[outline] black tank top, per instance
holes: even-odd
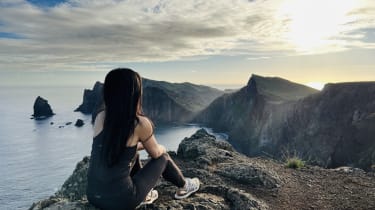
[[[88,197],[100,200],[111,197],[111,198],[120,197],[124,200],[124,197],[132,197],[136,194],[133,184],[132,180],[130,176],[130,172],[136,155],[137,145],[130,147],[126,147],[124,151],[115,165],[111,167],[108,167],[105,159],[101,157],[103,147],[103,143],[104,139],[103,130],[98,135],[93,138],[92,148],[87,177],[88,178],[87,193]]]

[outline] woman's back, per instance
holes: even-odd
[[[109,166],[105,158],[103,158],[104,140],[105,132],[102,128],[102,123],[104,119],[104,112],[101,112],[97,117],[94,124],[94,133],[97,134],[93,138],[89,167],[87,177],[88,181],[87,190],[87,196],[90,202],[99,207],[106,209],[122,209],[130,203],[132,203],[136,193],[130,175],[132,164],[136,156],[137,149],[137,145],[129,147],[125,147],[115,165]]]
[[[117,163],[110,167],[107,164],[104,158],[102,158],[103,143],[104,139],[103,131],[93,138],[91,154],[89,169],[88,174],[88,182],[93,181],[94,185],[89,187],[96,187],[102,185],[105,187],[110,187],[122,184],[122,179],[123,179],[130,175],[130,167],[133,160],[136,154],[136,146],[126,148],[120,157]]]

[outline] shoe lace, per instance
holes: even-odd
[[[185,188],[187,192],[194,190],[195,186],[195,185],[192,179],[187,179],[186,186]]]

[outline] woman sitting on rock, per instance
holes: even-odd
[[[142,203],[151,203],[158,198],[157,190],[153,190],[160,176],[177,186],[178,188],[174,197],[177,199],[185,198],[198,190],[200,184],[198,178],[184,178],[180,170],[171,158],[166,151],[165,147],[157,143],[154,134],[152,122],[142,114],[142,106],[141,102],[142,94],[142,81],[139,74],[130,69],[114,69],[107,74],[105,80],[103,89],[104,109],[99,111],[94,122],[94,134],[91,155],[88,172],[88,176],[87,197],[90,203],[102,209],[133,209]],[[152,159],[142,168],[137,151],[145,149]]]

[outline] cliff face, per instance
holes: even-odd
[[[82,104],[74,111],[78,111],[81,112],[85,114],[90,114],[94,112],[100,106],[103,99],[102,96],[102,92],[103,84],[97,81],[94,86],[92,90],[88,89],[85,89],[84,92],[83,96],[83,100]]]
[[[194,112],[188,110],[179,104],[171,97],[167,93],[161,89],[156,87],[147,87],[144,89],[143,102],[143,110],[147,116],[154,120],[161,122],[185,122],[189,121],[194,114]]]
[[[219,141],[202,129],[189,138],[185,138],[180,144],[177,153],[170,153],[186,177],[199,177],[201,184],[200,190],[187,199],[179,200],[172,199],[176,188],[167,182],[161,181],[155,188],[159,193],[159,199],[155,203],[139,207],[138,209],[235,209],[241,210],[248,209],[254,210],[269,209],[370,209],[375,208],[375,175],[365,173],[361,170],[348,168],[331,170],[308,166],[300,170],[288,169],[281,164],[269,159],[259,158],[250,158],[235,151],[229,143]],[[76,209],[95,210],[96,208],[88,203],[85,196],[86,184],[86,177],[89,157],[85,157],[77,166],[72,175],[68,178],[59,191],[48,199],[36,202],[31,206],[30,210],[48,209],[71,210]]]
[[[266,135],[277,135],[280,131],[274,128],[285,120],[287,111],[297,100],[317,92],[316,90],[279,78],[270,78],[252,75],[247,85],[239,90],[233,93],[226,94],[218,98],[198,115],[194,121],[204,123],[216,130],[228,133],[230,142],[234,145],[236,149],[246,154],[254,156],[262,154],[262,148],[270,144],[270,140]]]
[[[223,94],[223,92],[219,90],[205,86],[190,84],[192,83],[170,83],[162,81],[156,81],[147,79],[143,79],[143,110],[145,114],[155,121],[160,122],[188,122],[200,111],[211,103],[216,98]],[[86,114],[93,114],[101,104],[102,100],[102,90],[103,84],[97,81],[92,91],[85,89],[82,104],[74,111],[80,111]]]
[[[353,83],[330,84],[326,85],[322,92],[303,99],[293,106],[283,127],[284,139],[277,144],[297,149],[301,154],[312,161],[324,166],[331,167],[336,167],[344,165],[359,167],[369,170],[372,164],[375,164],[375,143],[374,139],[375,135],[375,82]]]
[[[279,159],[286,155],[292,155],[296,154],[306,161],[326,167],[334,167],[346,165],[369,169],[375,162],[375,143],[373,139],[375,128],[375,97],[375,83],[354,83],[328,84],[322,92],[313,91],[309,88],[294,84],[278,78],[264,78],[257,76],[252,76],[247,86],[232,94],[226,94],[218,98],[194,120],[205,123],[217,130],[229,133],[229,141],[240,151],[250,156],[267,155]]]

